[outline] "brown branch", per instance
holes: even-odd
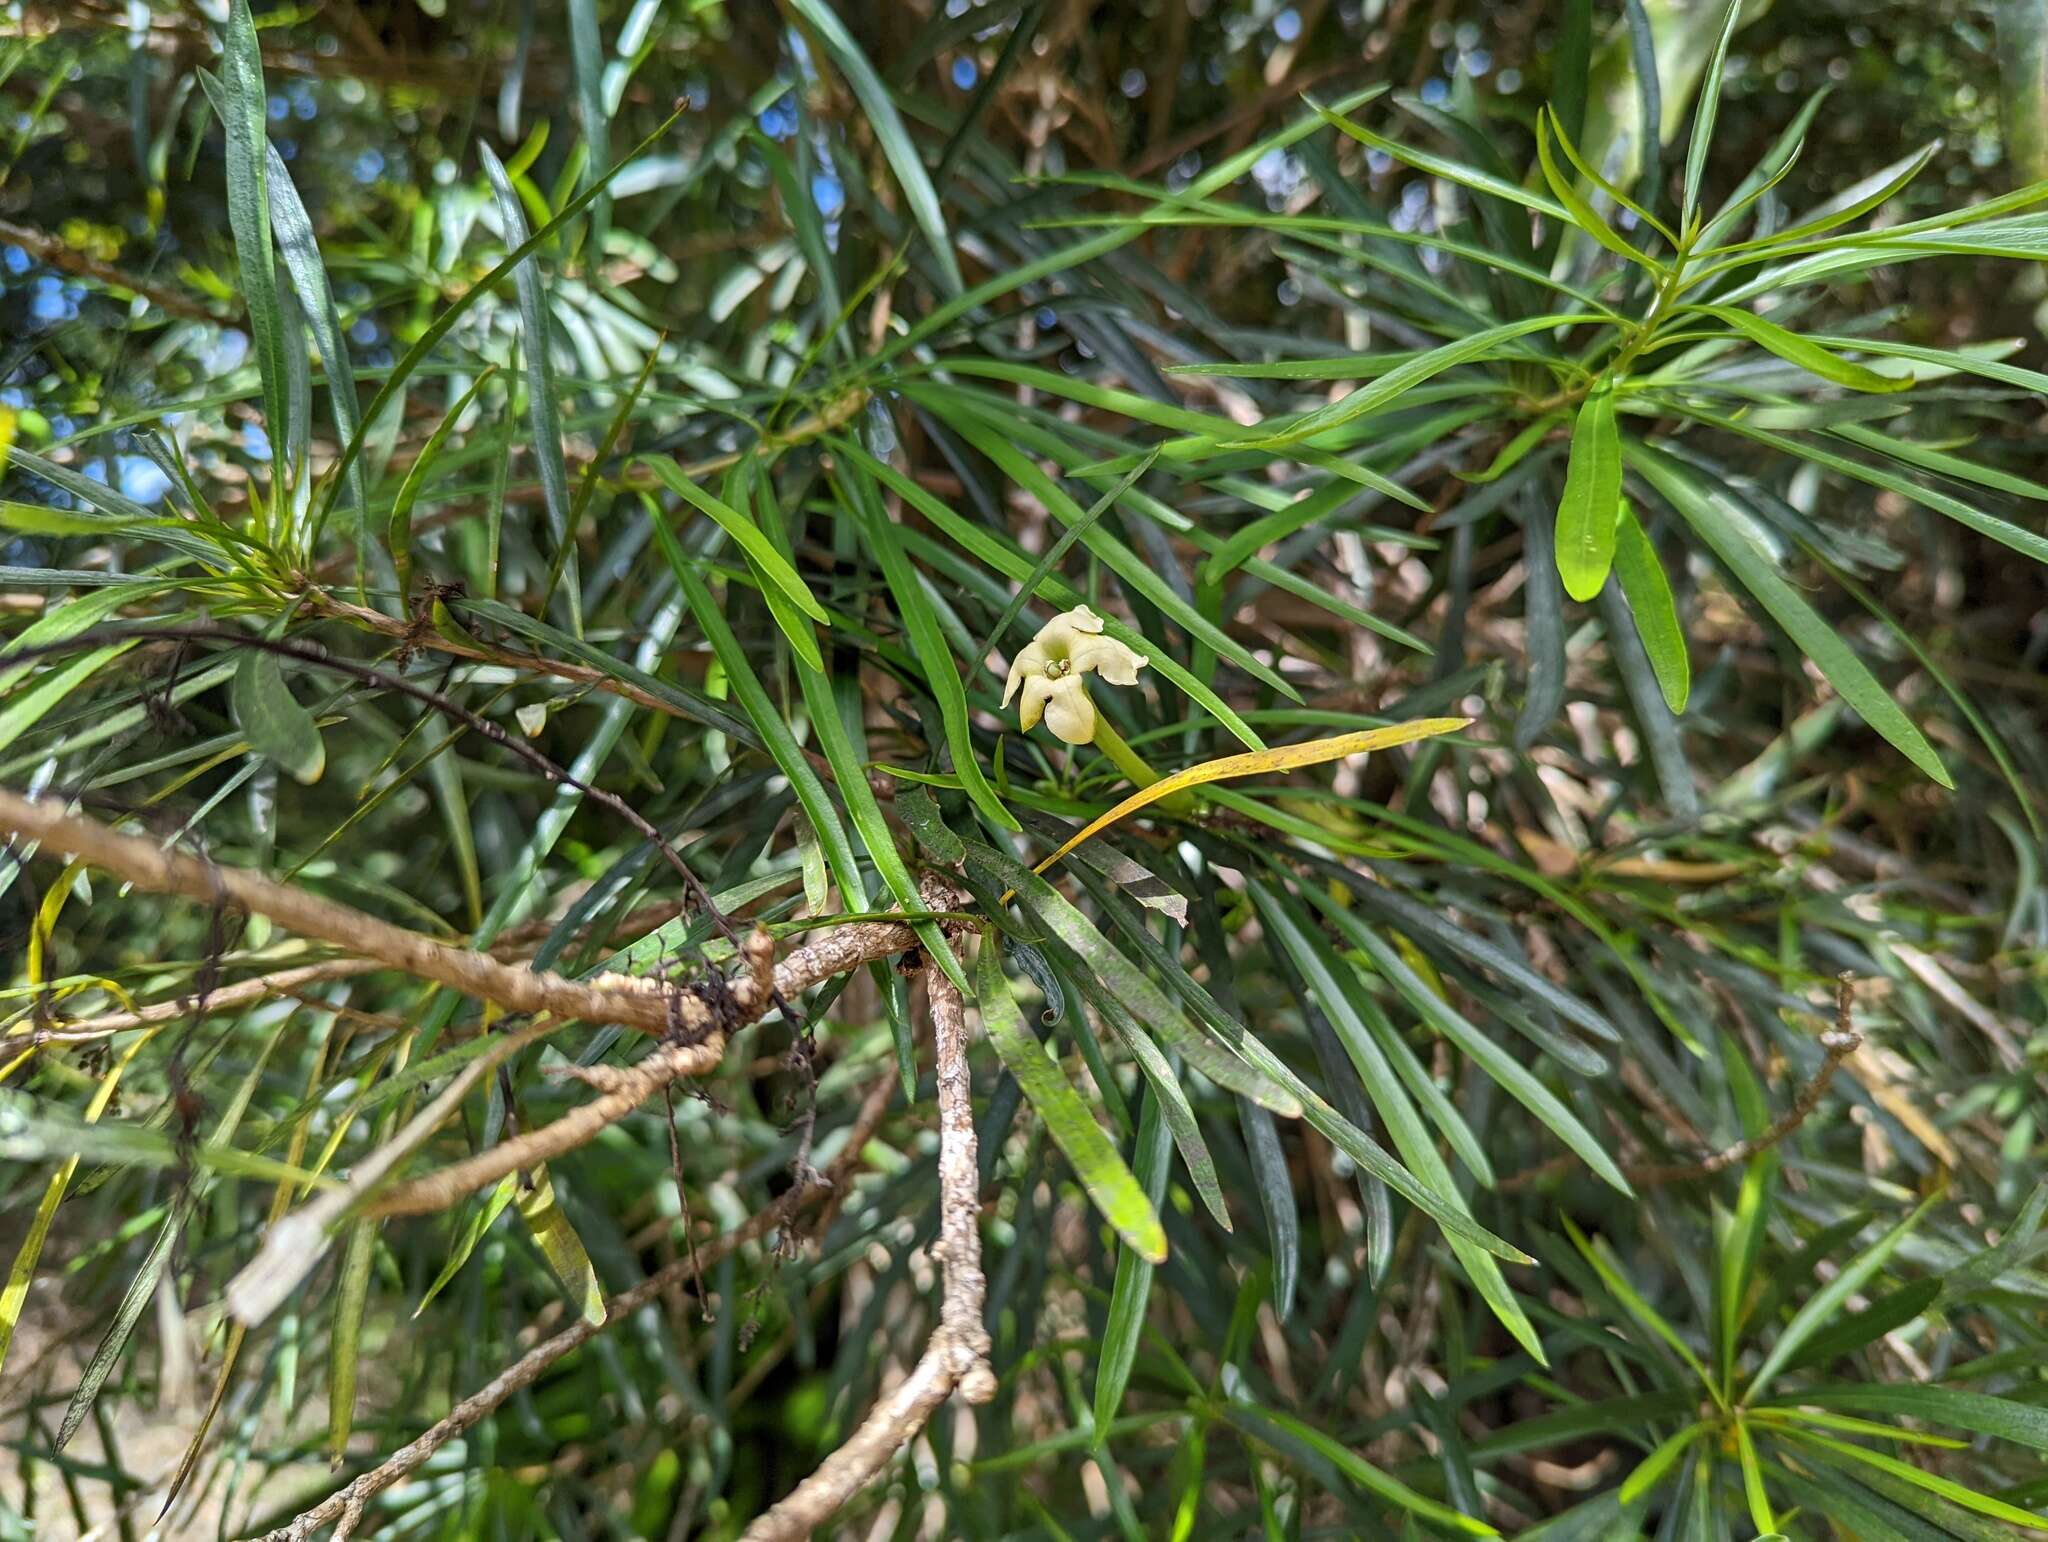
[[[602,1321],[581,1320],[533,1348],[479,1390],[455,1406],[448,1415],[372,1469],[285,1525],[266,1533],[260,1542],[306,1542],[331,1523],[338,1542],[350,1535],[373,1497],[418,1469],[451,1440],[475,1426],[517,1392],[535,1383],[550,1367],[615,1322],[624,1321],[643,1306],[698,1276],[700,1268],[714,1265],[739,1248],[782,1226],[848,1181],[885,1114],[896,1082],[893,1067],[877,1080],[855,1120],[845,1145],[821,1182],[796,1187],[731,1232],[707,1242],[630,1289],[607,1299]]]
[[[869,921],[839,928],[772,967],[772,945],[763,931],[748,938],[749,988],[729,1023],[698,1043],[666,1042],[631,1067],[580,1067],[569,1073],[600,1089],[600,1096],[551,1123],[393,1189],[372,1201],[360,1213],[372,1216],[433,1214],[514,1171],[526,1170],[588,1142],[678,1078],[707,1073],[721,1061],[729,1036],[762,1014],[778,994],[786,1001],[831,977],[871,961],[896,955],[916,946],[916,936],[906,925]]]
[[[339,958],[264,974],[210,991],[202,1000],[190,994],[122,1012],[64,1022],[48,1028],[32,1027],[11,1030],[0,1038],[19,1038],[35,1044],[88,1042],[136,1028],[157,1025],[191,1015],[203,1015],[234,1010],[278,995],[293,995],[313,985],[363,974],[387,967],[377,959]]]
[[[924,970],[932,1017],[940,1115],[939,1163],[941,1234],[936,1254],[945,1272],[939,1324],[912,1372],[873,1408],[859,1428],[798,1487],[752,1523],[742,1535],[743,1542],[779,1542],[808,1537],[829,1520],[908,1444],[956,1389],[969,1403],[985,1403],[994,1396],[998,1385],[987,1360],[991,1340],[982,1321],[986,1282],[980,1263],[978,1167],[966,1051],[965,1013],[960,993],[935,963]]]
[[[388,967],[377,959],[336,958],[272,971],[216,988],[202,998],[190,993],[130,1010],[59,1022],[54,1028],[11,1029],[0,1037],[25,1038],[36,1044],[88,1042],[135,1028],[237,1009],[275,996],[294,996],[320,1008],[330,1005],[303,995],[311,986],[374,972]],[[684,911],[678,902],[666,901],[640,907],[614,923],[605,935],[614,944],[636,940]],[[506,930],[488,950],[494,957],[509,960],[520,956],[552,931],[557,922],[552,917],[541,917]]]
[[[250,872],[163,849],[153,840],[121,834],[87,816],[68,811],[62,798],[30,799],[0,787],[0,834],[43,843],[114,873],[138,889],[185,897],[205,904],[228,903],[268,917],[286,929],[519,1013],[619,1025],[658,1035],[680,1027],[701,1034],[715,1026],[709,1006],[697,997],[669,992],[659,982],[611,973],[584,982],[518,966],[390,924],[366,913]]]
[[[107,288],[143,297],[166,313],[198,320],[220,322],[232,319],[226,307],[218,307],[202,298],[139,278],[76,249],[58,237],[12,221],[0,220],[0,239],[19,247],[49,266],[91,280]]]
[[[1862,1044],[1861,1036],[1850,1026],[1852,981],[1846,974],[1838,984],[1836,1026],[1820,1036],[1825,1058],[1814,1076],[1799,1092],[1791,1106],[1764,1131],[1687,1163],[1622,1165],[1622,1171],[1631,1183],[1651,1186],[1709,1178],[1772,1147],[1799,1128],[1816,1109],[1842,1062]],[[1568,1169],[1577,1158],[1569,1152],[1506,1177],[1497,1184],[1497,1192],[1516,1192]]]

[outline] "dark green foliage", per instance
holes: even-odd
[[[1665,0],[1446,7],[722,4],[365,2],[259,14],[233,6],[44,17],[2,43],[0,782],[455,944],[564,974],[729,975],[733,938],[687,899],[672,859],[782,951],[896,910],[969,997],[995,1401],[941,1415],[841,1517],[847,1537],[1990,1537],[2045,1524],[2048,935],[2038,790],[2048,783],[2040,351],[2026,303],[2048,258],[2048,194],[1998,161],[1983,20],[1789,0],[1724,9]],[[345,1216],[280,1310],[244,1333],[220,1301],[269,1228],[381,1153],[448,1087],[469,1091],[391,1175],[412,1178],[551,1122],[596,1095],[569,1072],[638,1058],[638,1036],[572,1022],[517,1048],[472,1000],[394,969],[328,970],[248,998],[223,991],[337,956],[274,925],[15,847],[0,868],[0,1538],[171,1523],[239,1534],[389,1457],[526,1350],[845,1159],[830,1205],[708,1264],[699,1285],[612,1318],[374,1504],[364,1527],[403,1537],[735,1536],[846,1438],[938,1321],[931,1031],[921,990],[881,958],[736,1034],[717,1072],[431,1217]],[[1054,615],[1069,621],[1037,684],[1089,708],[1093,747],[1020,727],[1005,675]],[[1039,873],[1032,869],[1154,775],[1270,749],[1256,772],[1159,796]],[[1342,760],[1290,748],[1422,718],[1409,743]],[[872,1088],[891,1098],[867,1147],[843,1149]],[[2023,6],[2003,6],[2003,53],[2029,58]],[[919,881],[938,873],[970,897],[933,915]]]

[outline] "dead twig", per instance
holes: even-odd
[[[945,1273],[939,1323],[913,1371],[874,1407],[859,1428],[800,1485],[747,1528],[742,1542],[779,1542],[811,1536],[912,1441],[956,1389],[971,1404],[992,1400],[998,1386],[987,1359],[991,1341],[982,1320],[986,1288],[979,1248],[979,1177],[966,1050],[965,1013],[961,995],[935,963],[924,970],[932,1018],[940,1116],[939,1162],[941,1233],[936,1253]]]
[[[427,1430],[378,1465],[283,1526],[266,1533],[260,1542],[306,1542],[326,1526],[334,1525],[336,1542],[351,1535],[371,1498],[416,1471],[449,1442],[479,1423],[517,1392],[535,1383],[550,1367],[615,1322],[625,1320],[647,1303],[698,1277],[700,1268],[713,1266],[734,1251],[784,1225],[851,1179],[863,1149],[882,1123],[894,1085],[894,1069],[883,1072],[857,1116],[845,1146],[829,1168],[824,1183],[794,1188],[731,1232],[700,1245],[693,1255],[676,1260],[634,1287],[607,1299],[602,1321],[582,1319],[534,1347]]]
[[[1745,1138],[1694,1161],[1670,1164],[1623,1164],[1622,1171],[1632,1184],[1651,1186],[1705,1179],[1742,1163],[1777,1144],[1800,1127],[1818,1106],[1840,1065],[1863,1043],[1850,1024],[1853,981],[1846,975],[1838,982],[1836,1026],[1820,1036],[1825,1058],[1813,1077],[1799,1092],[1791,1106],[1758,1135]],[[1497,1185],[1500,1192],[1514,1192],[1567,1170],[1577,1158],[1568,1153],[1506,1177]]]

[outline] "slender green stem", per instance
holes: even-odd
[[[1137,788],[1149,787],[1160,779],[1158,774],[1117,732],[1105,714],[1097,711],[1094,746],[1117,766]]]
[[[1150,787],[1162,778],[1140,754],[1129,745],[1114,728],[1106,715],[1097,711],[1094,747],[1113,763],[1139,789]],[[1178,815],[1192,814],[1199,806],[1193,794],[1184,791],[1167,795],[1155,805],[1163,812]]]

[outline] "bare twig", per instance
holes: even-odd
[[[1777,1144],[1800,1127],[1816,1109],[1842,1062],[1862,1044],[1861,1036],[1851,1027],[1852,978],[1846,975],[1838,982],[1836,1026],[1820,1036],[1825,1058],[1814,1076],[1800,1091],[1791,1106],[1758,1135],[1745,1138],[1694,1161],[1684,1163],[1623,1165],[1622,1171],[1631,1183],[1652,1186],[1708,1178],[1746,1161]],[[1566,1170],[1577,1158],[1567,1153],[1508,1176],[1497,1185],[1500,1192],[1517,1191]]]
[[[794,1188],[731,1232],[704,1243],[691,1255],[669,1264],[638,1285],[607,1300],[602,1321],[580,1320],[532,1349],[455,1408],[448,1415],[372,1469],[288,1523],[265,1534],[260,1542],[305,1542],[333,1523],[337,1542],[351,1534],[371,1498],[418,1469],[451,1440],[476,1425],[517,1392],[535,1383],[550,1367],[615,1322],[627,1319],[641,1307],[698,1276],[700,1267],[713,1266],[734,1251],[782,1226],[848,1181],[885,1114],[894,1085],[893,1068],[879,1078],[856,1119],[845,1146],[830,1167],[824,1183]]]
[[[969,1403],[986,1403],[998,1388],[987,1358],[991,1341],[982,1320],[986,1281],[980,1265],[978,1167],[967,1062],[965,1014],[961,995],[935,963],[924,970],[932,1014],[940,1117],[939,1163],[941,1231],[937,1254],[945,1272],[939,1324],[913,1371],[873,1408],[861,1426],[809,1477],[744,1531],[743,1542],[778,1542],[810,1536],[889,1463],[957,1389]]]

